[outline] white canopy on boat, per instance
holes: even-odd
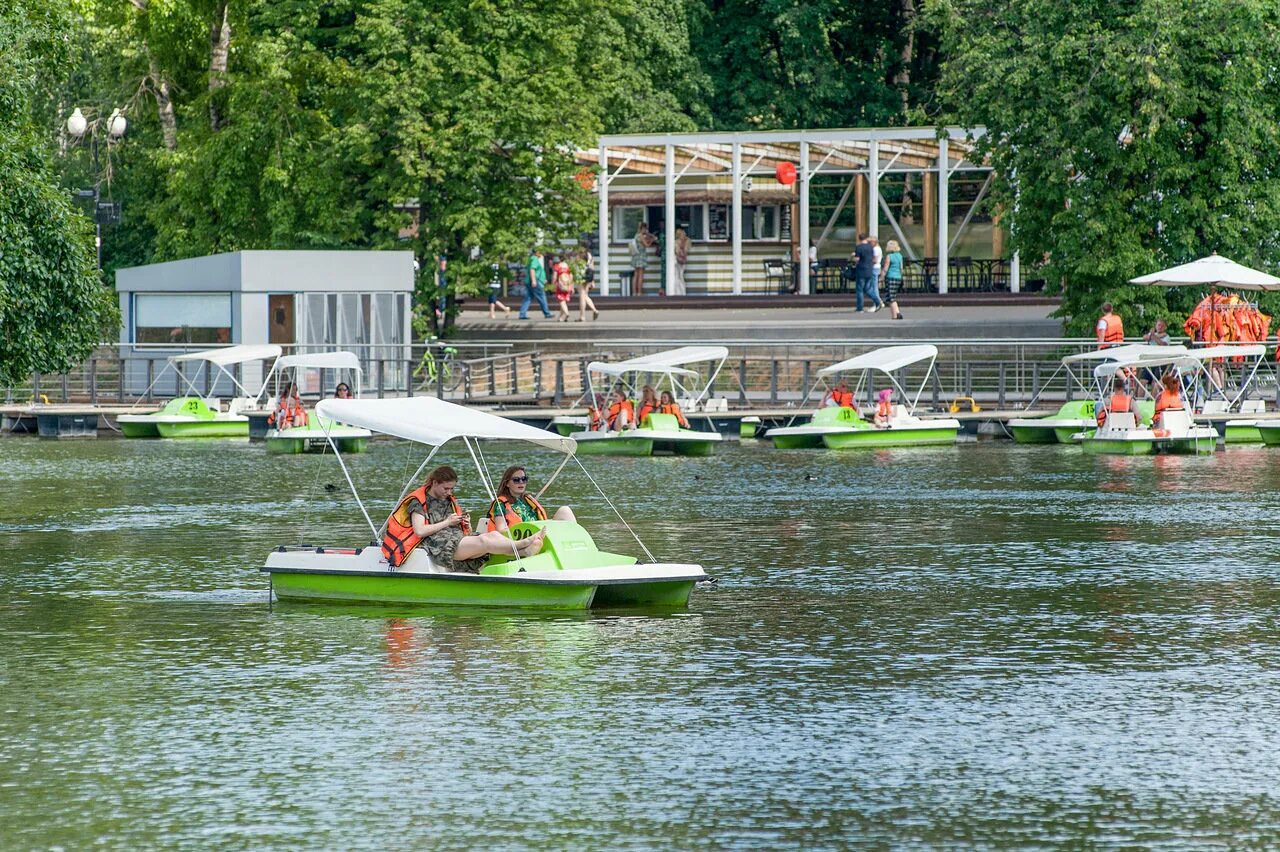
[[[1158,272],[1130,279],[1130,283],[1145,285],[1168,286],[1199,286],[1216,285],[1237,290],[1280,291],[1280,278],[1249,268],[1217,254]]]
[[[1104,378],[1133,367],[1139,367],[1147,369],[1172,366],[1182,370],[1199,370],[1203,365],[1202,360],[1188,353],[1160,358],[1139,358],[1116,361],[1111,361],[1098,365],[1094,370],[1095,377]]]
[[[276,359],[282,354],[282,348],[277,344],[258,344],[256,345],[238,345],[190,353],[173,357],[169,359],[176,362],[193,361],[205,361],[218,366],[225,366],[257,360]]]
[[[302,367],[326,369],[347,369],[360,371],[359,359],[355,353],[348,351],[295,354],[281,357],[276,364],[277,369],[282,370],[292,367]]]
[[[936,358],[938,351],[936,346],[928,344],[896,346],[877,349],[824,368],[817,375],[824,376],[851,371],[872,369],[888,373],[927,359]]]
[[[590,371],[613,376],[620,376],[632,372],[648,372],[692,376],[697,376],[698,372],[679,368],[686,364],[714,361],[724,361],[728,356],[728,348],[721,346],[688,346],[652,354],[617,362],[591,362],[588,367]]]
[[[438,447],[455,438],[501,439],[530,442],[546,448],[570,454],[576,451],[576,442],[572,439],[497,416],[431,397],[414,397],[397,399],[325,399],[318,403],[316,411],[320,417],[434,447]]]
[[[1260,357],[1266,355],[1266,345],[1258,343],[1257,344],[1219,345],[1190,350],[1189,355],[1194,358],[1205,360],[1209,359],[1241,356],[1248,357]]]
[[[1103,361],[1134,360],[1150,358],[1168,357],[1187,352],[1186,346],[1178,345],[1127,344],[1103,349],[1096,349],[1067,356],[1062,359],[1062,364],[1067,364],[1091,361]]]

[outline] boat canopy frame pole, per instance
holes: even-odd
[[[138,395],[130,407],[132,409],[137,407],[145,397],[146,398],[161,378],[176,363],[171,359],[167,359],[165,366],[162,369],[153,379],[151,383],[146,387],[142,393]],[[181,371],[176,371],[180,375]]]
[[[362,500],[337,446],[332,436],[330,424],[322,422],[326,440],[333,450],[355,499],[373,534],[373,541],[377,542],[381,537],[379,528],[374,525]]]
[[[479,441],[462,435],[462,440],[473,460],[492,505],[497,505],[497,497],[484,465],[481,461],[482,454],[479,450]],[[508,529],[508,536],[510,540],[512,553],[521,570],[524,570],[523,561],[519,552],[516,541]]]
[[[590,474],[576,455],[572,453],[571,457],[608,505],[644,552],[651,562],[657,562],[656,558],[626,521],[607,495]]]

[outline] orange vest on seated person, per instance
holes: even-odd
[[[1167,389],[1162,391],[1156,403],[1155,414],[1157,417],[1167,410],[1182,410],[1184,406],[1180,394],[1176,391],[1171,391]]]
[[[639,410],[636,416],[636,425],[642,424],[648,415],[658,410],[658,406],[654,403],[643,402],[640,406]]]
[[[268,424],[280,429],[302,426],[306,425],[308,420],[305,409],[300,402],[293,399],[289,399],[278,406],[276,410],[268,419]]]
[[[619,415],[624,411],[628,414],[628,423],[632,426],[636,425],[634,406],[629,400],[624,400],[619,403],[613,403],[608,410],[606,418],[607,428],[612,431],[617,431],[617,423],[619,419]]]
[[[1097,421],[1100,426],[1104,425],[1108,412],[1130,412],[1132,400],[1128,394],[1120,393],[1114,393],[1106,407],[1098,409],[1097,414]]]
[[[411,500],[417,499],[425,508],[428,504],[427,486],[425,485],[406,495],[388,519],[381,546],[382,554],[393,567],[400,567],[411,553],[421,542],[422,538],[414,531],[408,507]],[[463,514],[455,497],[450,495],[449,499],[453,511],[458,514]],[[461,525],[464,535],[470,534],[470,524],[464,514]]]
[[[674,416],[682,427],[688,428],[688,422],[678,404],[674,404],[661,405],[659,408],[659,413]]]
[[[1106,348],[1123,343],[1125,335],[1122,321],[1120,317],[1112,312],[1102,316],[1100,322],[1105,328],[1102,333],[1102,337],[1099,343],[1100,348]]]
[[[588,412],[588,431],[597,431],[601,429],[602,425],[602,416],[600,410],[592,406]]]
[[[837,406],[849,408],[854,408],[854,396],[852,391],[841,391],[833,388],[830,392],[830,398],[835,402]]]
[[[497,529],[495,514],[498,502],[502,504],[504,508],[503,514],[508,530],[523,520],[513,508],[511,499],[505,495],[500,495],[495,502],[491,504],[488,514],[488,528],[491,532]],[[536,512],[538,520],[547,520],[548,516],[545,510],[532,495],[526,493],[524,499]]]

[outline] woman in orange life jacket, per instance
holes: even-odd
[[[637,425],[643,425],[645,419],[648,415],[657,411],[659,407],[659,403],[653,387],[649,385],[645,385],[642,389],[641,397],[638,410],[635,421]]]
[[[622,431],[636,426],[634,406],[627,398],[622,388],[618,387],[613,390],[610,396],[610,405],[605,413],[605,428],[610,431]]]
[[[878,392],[877,399],[877,408],[873,418],[873,424],[878,428],[888,428],[893,417],[894,411],[894,407],[892,401],[892,389],[886,388]]]
[[[528,474],[522,465],[513,465],[504,472],[496,492],[498,499],[490,504],[487,519],[487,529],[505,532],[512,526],[523,521],[548,520],[548,514],[533,495],[528,493]],[[577,521],[570,506],[561,506],[555,511],[552,520]]]
[[[296,383],[290,383],[288,387],[282,391],[277,403],[276,409],[268,418],[268,423],[278,429],[285,429],[293,427],[307,426],[308,418],[300,398]]]
[[[533,556],[541,549],[545,535],[541,532],[515,543],[508,537],[496,532],[473,534],[466,516],[461,510],[453,493],[458,479],[457,472],[445,464],[432,471],[422,486],[406,495],[388,519],[382,542],[382,553],[395,568],[401,566],[412,551],[420,545],[424,547],[436,567],[448,572],[477,573],[492,554],[517,552],[521,557]]]
[[[1167,411],[1183,410],[1184,406],[1180,391],[1180,384],[1177,376],[1174,372],[1170,371],[1164,374],[1161,380],[1163,388],[1156,402],[1153,425],[1159,428],[1163,428],[1163,413]]]
[[[1098,407],[1096,413],[1097,422],[1099,427],[1104,426],[1109,412],[1128,412],[1133,411],[1132,400],[1127,391],[1126,379],[1122,376],[1116,375],[1113,384],[1113,392],[1107,405]]]
[[[822,407],[842,407],[855,408],[853,394],[850,390],[845,380],[840,380],[824,397],[822,403]]]
[[[690,427],[687,419],[680,408],[675,402],[671,392],[664,390],[661,394],[660,400],[658,408],[659,413],[672,415],[676,418],[680,426],[685,429],[689,429]]]

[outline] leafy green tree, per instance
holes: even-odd
[[[102,286],[95,268],[95,254],[88,221],[76,211],[50,165],[55,129],[37,121],[32,108],[40,99],[40,89],[67,64],[71,20],[57,5],[0,0],[0,135],[0,283],[0,383],[15,384],[34,372],[62,372],[81,362],[92,350],[116,318],[114,293]]]
[[[1273,60],[1280,29],[1280,6],[1270,0],[1084,0],[932,0],[927,12],[945,35],[941,95],[956,117],[989,130],[981,145],[1003,178],[995,193],[1010,212],[1012,246],[1027,262],[1043,258],[1041,274],[1064,295],[1062,311],[1074,333],[1089,334],[1101,303],[1108,299],[1131,318],[1167,315],[1179,323],[1199,293],[1134,287],[1125,283],[1131,277],[1216,252],[1264,269],[1280,260],[1280,85]]]

